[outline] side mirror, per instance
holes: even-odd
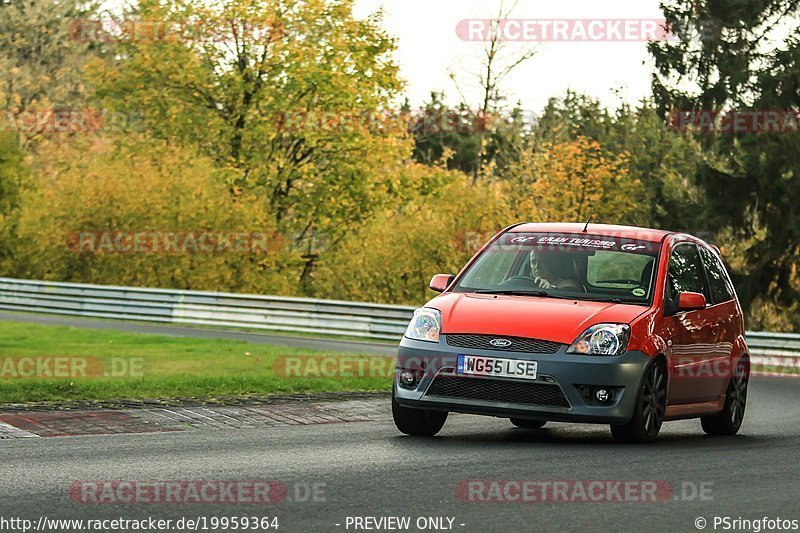
[[[440,293],[445,291],[455,278],[455,275],[441,274],[436,274],[431,280],[429,285],[430,289]]]
[[[688,292],[680,292],[678,299],[678,311],[690,311],[702,309],[705,309],[707,302],[705,297],[702,293]]]

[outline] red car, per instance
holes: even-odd
[[[663,421],[700,417],[706,434],[723,435],[737,434],[745,412],[749,374],[749,364],[742,310],[717,248],[691,235],[650,229],[594,224],[553,224],[529,223],[508,227],[489,241],[457,275],[434,275],[430,287],[441,294],[416,311],[400,345],[392,399],[394,420],[399,431],[411,435],[436,435],[444,425],[449,411],[508,418],[519,428],[541,428],[548,421],[608,423],[616,440],[647,442],[655,440]]]

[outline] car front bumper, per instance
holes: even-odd
[[[438,343],[424,342],[403,338],[398,351],[398,361],[393,392],[398,404],[405,407],[484,415],[507,418],[524,418],[554,421],[623,424],[631,420],[642,377],[651,359],[647,354],[632,350],[620,356],[589,356],[566,354],[567,346],[561,346],[558,352],[550,354],[527,353],[454,347],[447,344],[443,335]],[[538,363],[537,377],[536,381],[510,378],[464,376],[455,374],[457,356],[461,354],[497,358],[534,361]],[[403,370],[411,370],[420,377],[416,386],[410,388],[401,384],[399,377]],[[595,393],[601,388],[611,391],[612,399],[605,404],[596,400]]]

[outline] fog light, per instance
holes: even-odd
[[[409,371],[403,371],[400,375],[400,381],[402,385],[411,388],[415,387],[416,381],[416,376],[413,372]]]
[[[609,402],[611,398],[611,394],[605,389],[598,389],[595,394],[596,399],[601,403],[605,403]]]

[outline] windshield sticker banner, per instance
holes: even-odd
[[[499,244],[508,245],[518,245],[534,247],[550,248],[604,250],[631,253],[651,254],[657,252],[659,244],[646,241],[640,241],[602,236],[582,236],[551,234],[517,234],[511,233],[503,236]]]

